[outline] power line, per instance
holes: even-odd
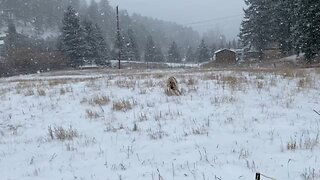
[[[186,25],[190,25],[201,24],[215,21],[224,20],[225,20],[237,17],[241,17],[245,14],[240,14],[236,15],[222,17],[209,19],[206,20],[193,22],[185,24]]]

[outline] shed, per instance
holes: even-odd
[[[236,63],[237,61],[237,56],[235,51],[228,49],[222,49],[215,52],[215,58],[217,63],[232,64]]]

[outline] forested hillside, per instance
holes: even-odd
[[[115,8],[110,6],[108,0],[102,0],[98,2],[93,1],[89,4],[82,0],[71,0],[67,1],[55,0],[2,0],[0,3],[0,8],[5,9],[12,10],[15,17],[17,28],[19,33],[20,26],[24,33],[34,36],[46,37],[55,33],[58,34],[61,28],[63,15],[69,5],[71,5],[78,13],[79,11],[81,21],[87,19],[93,22],[93,24],[98,24],[101,28],[109,46],[112,47],[116,39],[116,16]],[[180,46],[182,50],[186,50],[188,46],[196,47],[200,41],[200,37],[198,33],[190,28],[174,23],[167,22],[142,16],[137,14],[131,16],[124,10],[120,10],[120,20],[123,38],[128,38],[128,30],[133,31],[137,39],[137,43],[140,51],[144,50],[147,38],[150,34],[163,51],[167,51],[173,40]],[[5,19],[1,19],[0,26],[5,27]],[[25,29],[31,29],[28,31]]]

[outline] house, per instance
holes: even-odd
[[[215,62],[218,63],[229,64],[233,64],[237,63],[237,53],[235,51],[228,49],[222,49],[215,52]]]

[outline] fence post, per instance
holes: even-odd
[[[256,175],[255,180],[260,180],[260,173],[256,173]]]

